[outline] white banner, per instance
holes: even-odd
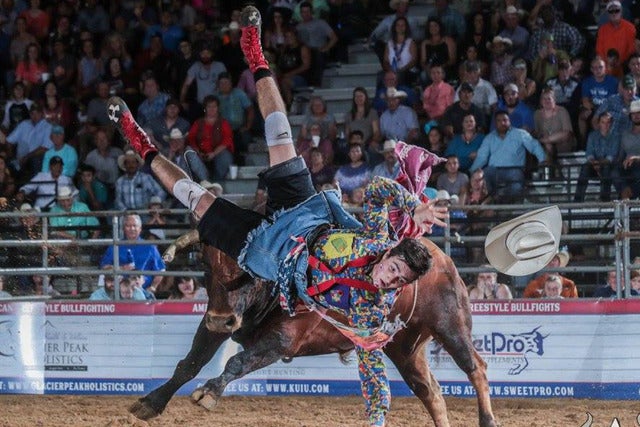
[[[0,393],[93,394],[146,394],[171,376],[177,363],[189,352],[194,333],[207,306],[202,303],[145,303],[59,302],[0,302]],[[487,362],[492,395],[508,397],[558,397],[616,399],[640,399],[640,301],[572,301],[514,300],[506,302],[472,302],[474,345]],[[316,394],[339,395],[360,394],[356,362],[344,366],[335,355],[297,358],[288,363],[281,361],[228,385],[225,394],[260,395]],[[450,355],[439,344],[433,343],[426,349],[429,362],[446,395],[474,396],[473,389]],[[181,394],[190,393],[196,386],[220,374],[227,360],[241,348],[235,343],[228,340],[198,376],[180,390]],[[392,364],[387,364],[395,396],[411,394]]]

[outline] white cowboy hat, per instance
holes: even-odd
[[[383,153],[396,150],[395,149],[397,144],[395,140],[391,139],[389,140],[385,140],[382,148],[379,153]]]
[[[566,248],[563,248],[558,251],[555,255],[559,260],[559,267],[563,267],[567,266],[569,261],[570,261],[570,254]]]
[[[631,102],[629,108],[629,113],[633,113],[640,112],[640,100],[635,100]]]
[[[530,212],[494,227],[488,234],[485,241],[485,254],[492,266],[502,273],[514,276],[521,276],[534,273],[545,267],[553,257],[557,254],[561,235],[562,219],[560,211],[556,205]]]
[[[75,197],[78,193],[76,189],[69,186],[60,186],[57,190],[56,198],[59,200],[63,199],[67,199]]]
[[[201,186],[207,190],[212,189],[216,189],[221,193],[223,192],[223,188],[222,185],[216,182],[211,182],[207,180],[203,180],[200,182],[200,186]]]
[[[132,150],[128,150],[123,154],[118,157],[117,162],[120,169],[124,171],[125,170],[124,161],[129,158],[133,158],[138,162],[139,166],[143,165],[144,163],[143,159],[137,154]]]
[[[188,133],[183,134],[180,129],[177,128],[173,128],[168,136],[166,135],[163,136],[163,139],[166,141],[177,139],[183,139],[187,137]]]
[[[408,96],[406,92],[401,90],[398,90],[394,87],[388,87],[386,91],[386,97],[389,98],[405,98]]]
[[[20,205],[19,210],[21,212],[40,212],[40,208],[36,206],[37,207],[33,207],[31,204],[27,203],[22,203],[24,204]]]
[[[460,198],[456,195],[450,195],[450,194],[447,190],[443,189],[437,191],[436,198],[437,199],[441,201],[448,201],[451,203],[458,203],[459,199]]]

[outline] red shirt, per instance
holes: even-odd
[[[234,153],[233,134],[231,126],[227,120],[219,117],[215,123],[211,124],[203,119],[199,119],[194,122],[188,134],[188,143],[195,151],[203,153],[209,153],[214,151],[219,145],[224,145],[230,153]]]

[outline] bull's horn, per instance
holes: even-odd
[[[640,412],[637,416],[636,421],[639,427],[640,427]]]
[[[593,422],[593,416],[589,413],[587,412],[588,419],[587,420],[581,427],[591,427]]]

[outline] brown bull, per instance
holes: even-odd
[[[230,337],[241,344],[245,350],[229,359],[222,374],[194,391],[191,398],[206,409],[213,408],[229,383],[249,373],[267,366],[283,358],[334,353],[344,354],[353,349],[353,344],[332,326],[313,313],[307,312],[290,317],[278,308],[276,299],[271,296],[270,284],[259,280],[253,281],[248,275],[241,272],[236,263],[214,248],[205,245],[203,252],[206,267],[205,280],[209,297],[209,307],[195,335],[191,351],[177,366],[173,376],[167,383],[140,399],[129,410],[139,418],[148,419],[160,414],[172,396],[183,384],[192,379],[213,356],[222,343]],[[449,426],[445,402],[441,393],[439,384],[429,369],[424,348],[432,338],[438,341],[467,375],[477,394],[480,426],[493,427],[497,425],[492,412],[485,363],[472,345],[471,332],[472,321],[467,290],[451,259],[428,239],[421,239],[431,252],[433,259],[433,268],[416,283],[406,287],[395,304],[391,319],[398,313],[407,324],[384,349],[385,354],[391,359],[409,387],[423,403],[437,427]],[[175,242],[182,248],[198,237],[196,233]]]

